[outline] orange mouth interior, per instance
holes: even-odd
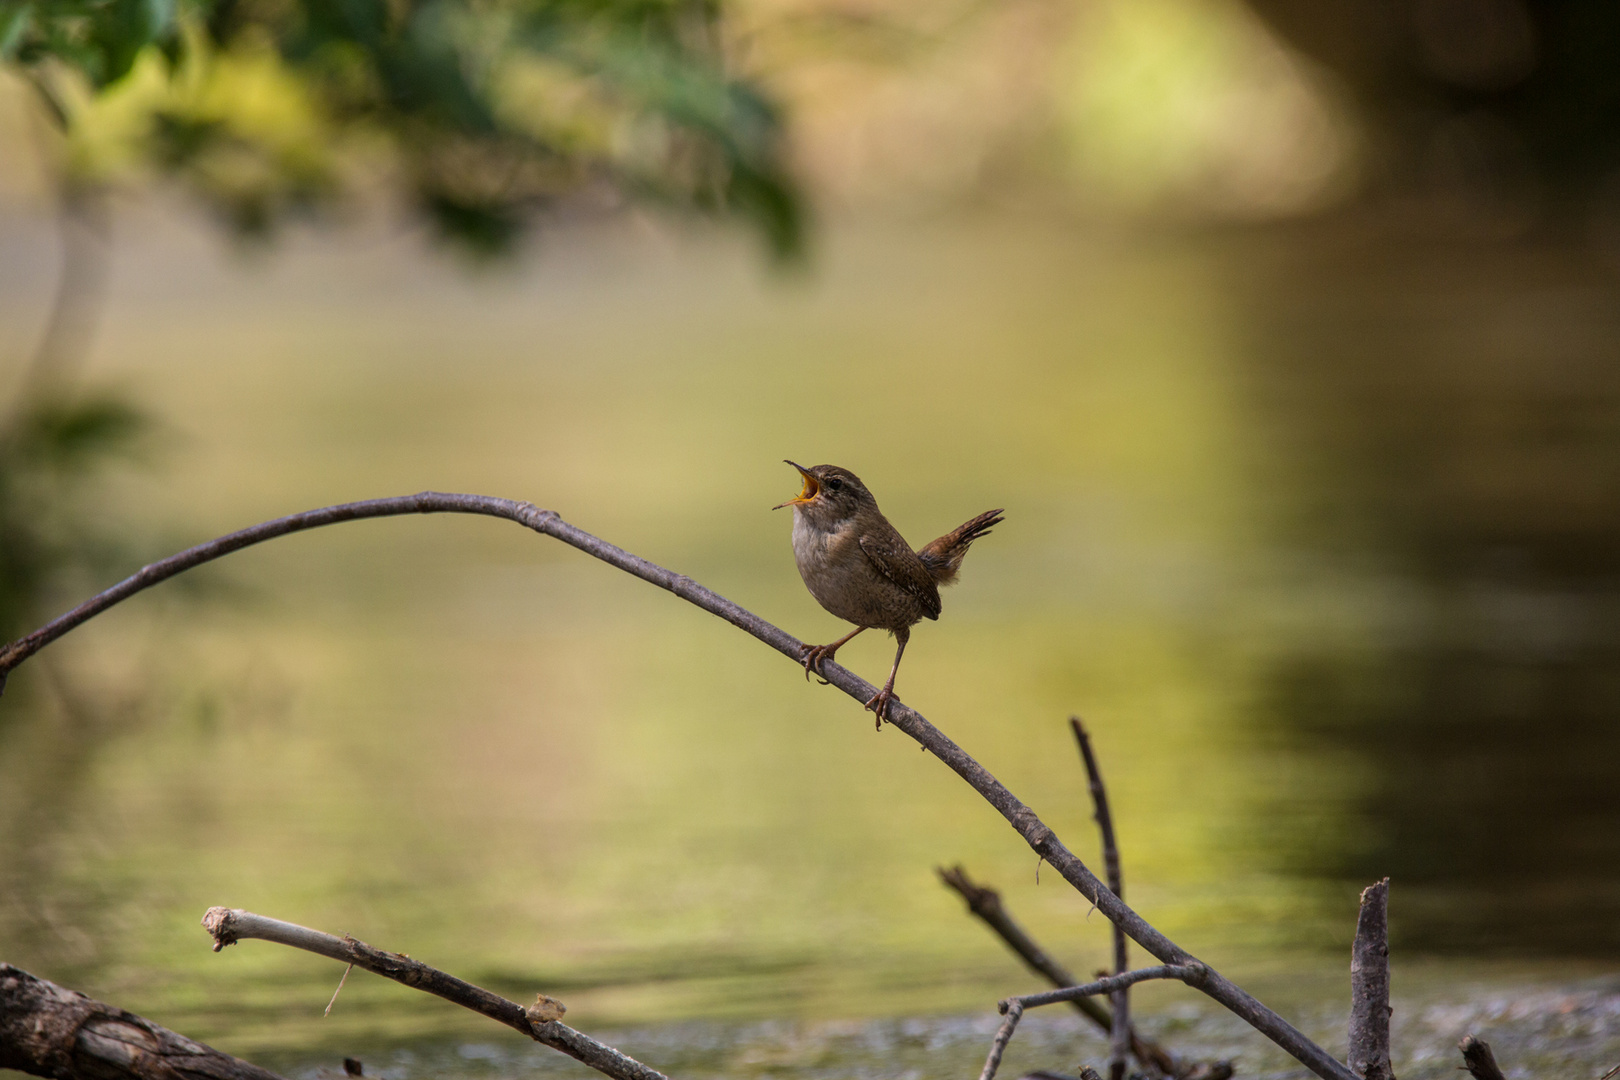
[[[799,466],[795,465],[802,475],[804,482],[803,490],[798,497],[778,505],[772,509],[795,505],[805,504],[816,498],[820,490],[819,481],[811,474]]]

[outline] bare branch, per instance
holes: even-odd
[[[430,493],[344,504],[268,522],[193,548],[150,566],[47,625],[0,651],[0,678],[47,644],[110,606],[182,571],[274,537],[342,521],[420,513],[451,512],[503,517],[555,538],[668,591],[750,633],[797,663],[803,644],[780,629],[686,577],[639,558],[563,521],[557,514],[529,504],[484,496]],[[1109,890],[1039,818],[981,765],[920,714],[896,700],[891,705],[888,721],[950,767],[1006,818],[1028,845],[1109,919],[1154,957],[1171,965],[1193,964],[1196,959],[1153,927]],[[1325,1080],[1358,1080],[1344,1065],[1269,1008],[1213,969],[1202,966],[1203,976],[1193,985],[1240,1017]],[[876,688],[836,663],[826,663],[823,678],[863,704],[876,694]]]
[[[1498,1066],[1488,1043],[1478,1039],[1471,1034],[1465,1036],[1458,1045],[1464,1059],[1467,1071],[1477,1080],[1506,1080]]]
[[[0,1069],[11,1069],[58,1080],[279,1080],[278,1075],[194,1041],[129,1012],[95,1000],[7,964],[0,964]]]
[[[1110,889],[1123,900],[1122,868],[1105,787],[1088,735],[1078,717],[1071,717],[1070,724],[1079,747],[1089,780],[1089,788],[1094,804],[1094,814],[1101,836],[1105,869]],[[1113,1009],[1109,1074],[1110,1080],[1124,1080],[1131,1037],[1128,988],[1122,988],[1110,996]],[[1119,924],[1113,924],[1114,974],[1124,974],[1128,969],[1127,940]]]
[[[1006,1014],[1006,1018],[998,1030],[994,1038],[984,1066],[981,1072],[980,1080],[993,1080],[1005,1050],[1023,1013],[1023,1007],[1015,1001],[1009,1007],[1002,1009]]]
[[[403,955],[386,952],[347,936],[340,937],[237,909],[213,907],[204,914],[203,925],[215,939],[215,952],[241,939],[260,939],[294,947],[359,967],[447,1000],[498,1021],[617,1080],[668,1080],[663,1074],[561,1023],[557,1018],[565,1011],[559,1002],[541,995],[535,1006],[526,1007]]]
[[[1351,1069],[1368,1080],[1394,1080],[1390,1058],[1390,1022],[1387,909],[1389,879],[1385,878],[1362,892],[1356,933],[1353,946],[1351,971],[1352,995],[1348,1041],[1348,1063]]]

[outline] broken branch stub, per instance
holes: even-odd
[[[1458,1045],[1464,1059],[1466,1070],[1477,1080],[1506,1080],[1495,1060],[1489,1044],[1470,1034],[1465,1036]]]
[[[1352,998],[1348,1032],[1348,1063],[1352,1071],[1367,1080],[1394,1080],[1390,1058],[1390,1023],[1387,908],[1389,879],[1385,879],[1363,890],[1353,948],[1351,970]]]

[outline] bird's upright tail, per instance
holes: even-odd
[[[1003,521],[1003,509],[996,509],[980,514],[943,536],[931,542],[918,551],[918,555],[938,585],[946,585],[953,582],[971,543],[980,537],[988,534],[993,526]]]

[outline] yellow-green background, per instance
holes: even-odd
[[[796,491],[783,456],[856,468],[917,543],[992,505],[1007,507],[1007,523],[978,547],[941,620],[918,631],[898,688],[1088,855],[1096,845],[1067,715],[1091,724],[1114,793],[1132,898],[1147,915],[1203,952],[1278,940],[1266,927],[1300,898],[1245,857],[1243,831],[1267,765],[1242,749],[1242,714],[1265,601],[1244,591],[1264,556],[1281,464],[1250,415],[1216,265],[1195,251],[1133,252],[1122,245],[1005,220],[909,237],[878,229],[835,232],[813,277],[772,277],[731,239],[564,231],[545,238],[521,273],[480,280],[418,258],[409,240],[296,241],[270,262],[241,265],[194,234],[138,233],[120,267],[96,375],[126,387],[165,421],[156,468],[129,476],[106,515],[178,544],[317,504],[433,488],[527,498],[624,547],[686,573],[810,641],[842,633],[798,583],[778,502]],[[12,944],[13,957],[58,958],[128,1005],[208,1012],[251,1001],[277,1011],[326,993],[331,964],[255,944],[211,956],[197,920],[209,904],[238,906],[361,938],[509,988],[608,980],[566,995],[580,1018],[843,1013],[974,1007],[1015,984],[996,947],[931,876],[934,865],[964,861],[1081,972],[1106,962],[1107,924],[1051,873],[1037,886],[1034,858],[980,798],[910,742],[725,624],[582,555],[498,521],[439,517],[354,524],[271,543],[204,573],[225,591],[190,599],[145,595],[59,646],[55,662],[89,693],[143,695],[124,729],[96,751],[28,886],[64,897],[61,919]],[[891,644],[874,636],[842,654],[858,672],[880,676]],[[362,1003],[390,992],[356,981],[328,1027],[361,1021]]]

